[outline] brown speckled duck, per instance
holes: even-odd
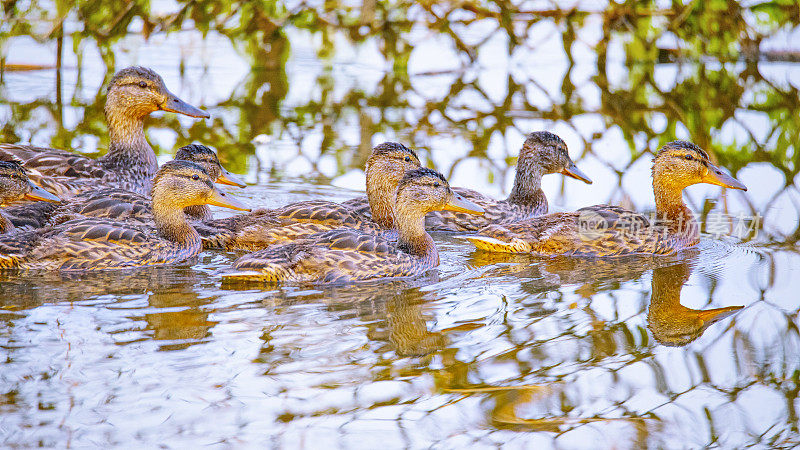
[[[484,215],[479,216],[447,211],[432,212],[426,219],[426,225],[429,230],[446,231],[476,231],[488,225],[518,221],[548,213],[548,202],[541,185],[542,175],[560,173],[589,184],[593,182],[575,164],[569,156],[566,144],[561,138],[551,132],[539,131],[528,135],[519,153],[514,184],[510,194],[507,199],[497,200],[473,190],[462,188],[453,189],[460,195],[466,199],[481,206],[485,211]]]
[[[200,237],[187,220],[183,209],[191,205],[209,204],[247,211],[243,205],[215,188],[212,179],[204,169],[197,164],[186,161],[171,161],[161,167],[155,177],[152,190],[152,206],[154,222],[151,226],[133,224],[101,218],[78,218],[39,230],[0,238],[0,268],[11,269],[78,271],[114,270],[177,263],[197,255],[202,248]]]
[[[453,191],[468,200],[482,207],[485,211],[485,215],[475,215],[446,211],[434,211],[426,217],[426,226],[429,230],[440,231],[476,231],[491,224],[517,221],[548,213],[548,201],[541,187],[541,180],[544,174],[560,173],[591,184],[592,182],[575,164],[568,155],[567,146],[561,138],[551,132],[541,131],[528,134],[519,154],[514,185],[508,198],[501,200],[495,199],[468,188],[452,187]],[[342,203],[353,210],[369,216],[371,211],[367,197],[358,197]]]
[[[4,206],[21,199],[25,199],[33,201],[57,202],[61,201],[58,197],[42,189],[31,182],[22,166],[15,162],[4,161],[0,161],[0,206]],[[3,211],[0,210],[0,234],[8,233],[17,228],[13,222],[7,218]]]
[[[243,256],[234,263],[235,272],[222,275],[225,281],[244,280],[273,283],[277,282],[300,283],[342,283],[392,277],[407,277],[419,275],[439,265],[439,256],[435,244],[425,230],[424,217],[430,211],[445,209],[481,214],[483,209],[453,193],[443,175],[430,169],[420,168],[406,173],[397,188],[395,204],[395,221],[399,236],[396,241],[377,234],[344,228],[312,235],[296,242],[275,246]]]
[[[82,192],[56,205],[31,204],[15,206],[8,209],[9,218],[16,225],[27,225],[40,228],[53,221],[58,222],[63,221],[64,216],[75,215],[106,218],[121,221],[147,223],[152,221],[151,200],[149,196],[119,188],[107,188],[97,190]],[[215,152],[207,146],[196,144],[190,144],[179,149],[174,159],[194,162],[204,168],[216,183],[244,187],[245,183],[222,167]],[[185,212],[191,220],[211,219],[211,211],[207,205],[196,205],[186,208]]]
[[[317,200],[294,203],[279,208],[257,210],[250,214],[244,214],[222,219],[208,220],[195,226],[203,238],[205,248],[236,250],[259,250],[275,244],[289,242],[316,233],[342,227],[377,233],[386,232],[395,228],[393,206],[395,192],[400,181],[406,172],[420,167],[420,162],[414,151],[398,143],[389,142],[376,145],[367,161],[366,180],[371,216],[365,215],[346,204]]]
[[[16,144],[0,144],[0,159],[20,161],[28,169],[38,174],[34,181],[63,198],[67,198],[75,193],[100,187],[117,187],[144,194],[149,193],[151,180],[158,169],[155,153],[146,140],[144,132],[144,118],[154,111],[162,110],[200,118],[209,118],[209,114],[183,101],[168,90],[162,78],[151,69],[136,66],[123,69],[116,73],[110,82],[104,111],[108,122],[110,138],[110,145],[107,154],[97,159],[93,159],[63,150]]]
[[[692,143],[681,141],[675,141],[665,145],[655,156],[652,175],[658,222],[651,222],[646,216],[614,206],[600,205],[581,209],[575,212],[555,213],[514,223],[487,226],[474,235],[464,237],[481,250],[511,253],[528,253],[539,256],[559,255],[589,257],[609,257],[636,254],[671,254],[697,244],[699,240],[699,231],[693,215],[682,200],[682,189],[697,183],[707,183],[734,189],[747,190],[744,185],[711,163],[707,153]]]

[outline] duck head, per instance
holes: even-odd
[[[193,162],[180,160],[174,160],[164,164],[157,173],[153,181],[152,196],[154,213],[166,210],[181,210],[186,207],[198,205],[214,205],[244,211],[251,211],[244,204],[225,193],[218,190],[213,184],[214,180],[203,167]]]
[[[678,140],[665,144],[658,152],[655,157],[652,171],[654,186],[676,190],[681,190],[686,187],[700,183],[712,184],[728,188],[746,191],[746,186],[722,170],[711,162],[708,154],[693,143]]]
[[[226,170],[221,164],[215,151],[205,145],[199,144],[191,144],[180,148],[175,155],[175,160],[184,160],[194,162],[204,168],[215,182],[221,184],[242,187],[246,187],[246,184],[238,177]]]
[[[114,119],[123,115],[130,118],[140,119],[157,110],[172,112],[198,118],[210,118],[209,114],[187,103],[168,90],[162,78],[151,69],[139,66],[133,66],[121,70],[114,75],[109,84],[105,113],[110,123],[114,124]]]
[[[24,168],[18,162],[4,161],[0,161],[0,206],[21,199],[37,201],[60,202],[61,200],[56,196],[48,192],[31,182]]]
[[[421,167],[420,160],[414,151],[399,143],[393,142],[387,142],[375,146],[366,164],[366,189],[373,220],[383,227],[389,229],[394,228],[393,206],[395,193],[400,182],[408,171]]]

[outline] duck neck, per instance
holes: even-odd
[[[533,207],[547,201],[544,193],[541,188],[541,181],[543,174],[541,168],[534,164],[528,162],[523,160],[518,163],[514,184],[511,192],[507,200],[510,203],[522,206]]]
[[[144,119],[150,111],[141,111],[135,107],[119,107],[119,101],[109,99],[105,112],[109,128],[110,144],[108,153],[101,159],[104,167],[118,171],[140,171],[141,175],[149,178],[157,172],[158,167],[155,154],[146,139],[144,131]]]
[[[196,230],[189,224],[183,209],[163,206],[158,196],[154,195],[153,202],[153,216],[156,227],[160,236],[183,247],[192,247],[200,243],[200,237]]]
[[[367,173],[367,198],[369,203],[372,219],[376,224],[385,229],[394,229],[396,226],[393,208],[394,194],[397,188],[397,182],[375,173],[375,171],[368,168]]]
[[[694,217],[692,213],[682,200],[682,188],[661,182],[658,177],[654,177],[653,182],[653,186],[658,217],[666,220],[669,228],[672,232],[688,233],[696,235],[698,231]]]
[[[395,223],[398,231],[398,248],[405,252],[414,256],[422,258],[434,265],[438,265],[439,261],[438,252],[432,238],[425,230],[425,216],[426,212],[421,212],[409,207],[405,207],[401,204],[397,206]]]

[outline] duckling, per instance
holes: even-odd
[[[26,204],[8,208],[9,219],[16,224],[25,224],[40,228],[52,222],[61,222],[65,216],[77,214],[88,217],[101,217],[115,220],[146,223],[152,221],[151,200],[148,196],[119,188],[106,188],[101,190],[82,192],[57,205]],[[190,144],[179,149],[174,159],[195,162],[204,168],[217,183],[236,186],[245,187],[245,183],[222,167],[215,152],[208,147],[200,144]],[[211,219],[211,212],[207,205],[196,205],[186,208],[185,212],[191,220]]]
[[[21,165],[15,162],[5,161],[0,161],[0,206],[4,206],[17,200],[24,199],[35,201],[56,202],[61,201],[58,197],[46,191],[32,183],[29,179],[27,174]],[[0,234],[8,233],[16,228],[14,223],[6,217],[7,216],[0,210]]]
[[[665,267],[655,268],[652,277],[652,295],[647,317],[647,324],[654,337],[659,343],[669,346],[684,346],[700,337],[710,325],[734,314],[743,308],[743,306],[733,306],[703,310],[697,310],[685,307],[680,302],[680,296],[683,285],[688,281],[692,270],[689,265],[684,263]]]
[[[136,267],[177,263],[197,255],[202,247],[200,237],[187,220],[184,208],[192,205],[209,204],[240,210],[249,211],[244,205],[216,189],[210,175],[199,165],[186,161],[171,161],[161,167],[153,180],[152,197],[153,225],[132,224],[101,218],[80,218],[67,221],[44,229],[0,239],[0,268],[70,271],[116,270]]]
[[[151,180],[158,168],[155,153],[146,140],[144,132],[144,118],[154,111],[162,110],[199,118],[209,118],[209,114],[181,100],[167,89],[162,78],[152,70],[144,67],[135,66],[123,69],[116,73],[110,81],[104,112],[109,126],[110,144],[107,154],[97,159],[66,151],[29,145],[13,144],[0,144],[0,160],[17,160],[30,170],[35,170],[39,178],[34,178],[39,184],[66,199],[74,193],[101,187],[117,187],[144,194],[149,193]]]
[[[370,217],[344,204],[320,200],[298,202],[274,209],[259,209],[250,214],[239,215],[224,219],[208,220],[195,226],[203,238],[205,248],[222,248],[230,250],[259,250],[275,244],[289,242],[316,233],[342,227],[346,227],[374,233],[389,232],[395,228],[393,205],[395,192],[400,181],[406,172],[420,167],[420,161],[414,151],[399,143],[387,142],[375,146],[367,162],[366,171],[367,194],[369,199],[368,205],[372,212]]]
[[[462,198],[453,192],[442,175],[430,169],[419,168],[406,173],[398,185],[395,197],[395,222],[399,235],[396,241],[377,234],[344,228],[315,234],[297,242],[275,246],[243,256],[233,263],[238,272],[223,274],[223,280],[255,280],[265,282],[314,283],[341,283],[391,277],[409,277],[419,275],[439,265],[439,255],[433,240],[425,231],[424,220],[425,214],[432,211],[445,209],[482,214],[482,208]]]
[[[507,253],[529,253],[539,256],[563,255],[589,257],[608,257],[635,254],[649,254],[666,255],[694,246],[699,242],[699,231],[693,215],[682,201],[682,189],[697,183],[707,183],[734,189],[747,190],[744,185],[711,163],[707,153],[692,143],[681,141],[674,141],[665,145],[655,156],[652,174],[658,222],[652,222],[645,216],[616,206],[600,205],[580,209],[576,212],[556,213],[534,218],[519,222],[486,226],[476,235],[464,236],[479,249]]]

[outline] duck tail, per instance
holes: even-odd
[[[480,250],[503,253],[526,253],[531,251],[531,246],[526,242],[516,238],[506,242],[492,237],[481,235],[460,236],[467,240]]]

